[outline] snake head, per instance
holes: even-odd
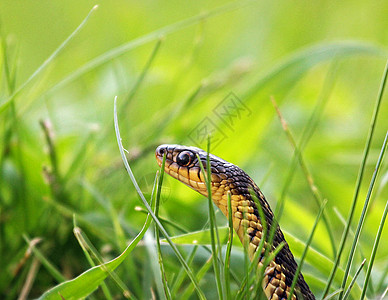
[[[157,147],[155,154],[157,162],[161,167],[164,155],[166,156],[165,167],[165,172],[172,176],[203,195],[207,196],[207,190],[205,181],[198,158],[198,156],[205,170],[206,171],[207,152],[199,148],[179,145],[170,145],[164,144]],[[227,180],[226,170],[232,168],[234,165],[216,156],[209,154],[209,158],[211,169],[211,183],[212,187],[217,186],[223,180]]]

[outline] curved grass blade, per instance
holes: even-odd
[[[384,300],[386,295],[388,294],[388,285],[386,288],[379,299],[380,300]]]
[[[200,299],[205,299],[204,294],[200,288],[196,279],[190,268],[179,251],[176,246],[172,241],[170,237],[158,218],[155,215],[140,189],[140,188],[133,174],[125,155],[120,133],[118,125],[117,112],[117,107],[116,105],[117,97],[115,97],[114,104],[114,122],[116,134],[117,141],[122,159],[125,167],[130,178],[136,190],[149,214],[165,237],[170,245],[173,251],[182,265],[193,284]],[[162,173],[165,170],[161,170]]]
[[[127,247],[122,254],[105,264],[94,267],[86,271],[77,277],[73,279],[60,284],[44,293],[39,299],[42,300],[48,300],[50,299],[57,300],[59,296],[67,300],[76,300],[87,296],[97,289],[103,280],[108,276],[110,272],[117,268],[131,252],[142,238],[149,227],[152,219],[148,215],[145,223],[142,229],[132,242]]]
[[[324,298],[322,299],[324,300],[328,300],[332,299],[342,291],[342,289],[339,289],[335,291]]]
[[[132,100],[144,79],[152,64],[160,48],[163,38],[161,37],[157,40],[156,44],[153,49],[152,52],[139,76],[136,81],[134,85],[128,94],[125,100],[120,108],[120,112],[123,113],[126,109],[131,100]]]
[[[167,299],[171,299],[171,294],[170,290],[168,286],[165,270],[161,250],[159,229],[155,227],[155,236],[157,248],[158,258],[160,269],[161,279],[163,286],[164,294],[166,298]],[[156,199],[155,216],[159,218],[159,211],[160,197],[162,189],[163,180],[164,176],[164,172],[162,171],[160,175],[158,178],[157,187],[157,195]],[[166,155],[164,155],[161,167],[161,171],[165,168]]]

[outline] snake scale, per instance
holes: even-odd
[[[259,261],[259,265],[263,263],[265,248],[270,247],[270,251],[275,249],[281,243],[285,243],[280,251],[265,269],[262,285],[266,298],[274,300],[286,300],[289,296],[293,279],[297,268],[297,264],[280,228],[275,221],[273,213],[261,190],[248,175],[240,168],[210,153],[209,158],[211,169],[211,185],[212,199],[225,216],[228,216],[227,194],[230,190],[231,199],[233,227],[242,243],[248,239],[249,243],[247,251],[251,260],[252,260],[263,234],[263,226],[258,209],[250,191],[255,194],[265,215],[265,221],[269,228],[273,223],[276,228],[272,245],[265,241]],[[198,148],[178,145],[162,145],[157,148],[155,155],[160,167],[166,154],[165,172],[206,197],[208,193],[204,179],[197,156],[198,155],[206,171],[207,152]],[[301,272],[298,277],[294,293],[289,297],[293,300],[305,299],[309,300],[316,299],[302,276]]]

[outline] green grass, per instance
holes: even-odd
[[[388,107],[384,91],[387,74],[386,3],[377,6],[363,1],[343,1],[329,5],[324,1],[295,5],[294,1],[268,2],[263,1],[166,3],[144,2],[135,4],[122,1],[95,4],[85,1],[25,3],[21,7],[8,0],[0,2],[0,277],[0,299],[54,298],[129,299],[159,298],[168,299],[232,299],[261,293],[257,279],[263,274],[248,259],[228,220],[206,199],[159,171],[154,156],[155,147],[161,143],[198,144],[205,150],[208,145],[206,138],[193,140],[193,131],[207,117],[217,129],[210,140],[211,152],[241,167],[257,182],[270,203],[303,274],[317,298],[345,299],[378,298],[387,292],[388,281],[386,228],[388,167],[385,159]],[[246,105],[234,119],[220,118],[220,104],[231,91]],[[318,224],[321,205],[328,200]],[[276,110],[270,99],[276,99]]]

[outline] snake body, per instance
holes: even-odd
[[[225,216],[228,216],[227,192],[231,192],[231,200],[233,227],[242,243],[247,240],[249,241],[247,252],[252,260],[263,235],[263,221],[265,221],[269,229],[273,223],[276,228],[272,245],[265,241],[259,261],[259,266],[263,265],[265,248],[270,247],[269,251],[273,250],[281,243],[285,243],[280,251],[265,269],[263,280],[261,284],[267,299],[288,299],[291,291],[292,282],[297,268],[297,264],[280,228],[275,221],[273,213],[263,194],[251,178],[241,168],[209,153],[209,158],[211,169],[211,185],[212,199]],[[161,145],[156,150],[155,156],[160,167],[164,156],[166,154],[165,172],[207,197],[208,193],[205,182],[197,156],[198,155],[206,171],[207,152],[199,148],[176,145]],[[315,298],[300,272],[298,277],[294,293],[289,297],[293,300],[300,299],[311,300]],[[250,191],[255,194],[264,213],[265,220],[261,220],[258,209]]]

